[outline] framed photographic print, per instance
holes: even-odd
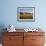
[[[18,21],[29,22],[34,22],[35,20],[35,7],[18,7],[17,10],[17,19]]]

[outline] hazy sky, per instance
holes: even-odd
[[[27,12],[32,13],[33,11],[33,9],[31,8],[22,8],[18,11],[21,12],[19,11],[23,12]]]

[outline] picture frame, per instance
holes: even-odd
[[[35,7],[18,7],[17,10],[17,21],[28,22],[34,22],[35,20]]]

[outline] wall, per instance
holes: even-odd
[[[40,26],[46,28],[46,4],[45,6],[46,2],[45,0],[24,0],[26,1],[22,0],[0,0],[1,4],[1,9],[0,22],[0,26],[1,24],[6,26],[10,24],[12,24],[17,28],[28,28],[31,27],[29,28],[34,27],[39,27]],[[24,6],[29,7],[35,7],[35,22],[18,22],[17,19],[17,7],[19,6],[24,7],[22,6],[26,7]]]
[[[1,29],[8,26],[9,24],[13,24],[15,27],[16,28],[31,28],[31,27],[35,28],[39,27],[43,29],[44,29],[45,33],[46,31],[46,7],[45,3],[46,5],[46,0],[24,0],[26,1],[22,0],[0,0],[0,31],[3,31]],[[26,7],[24,6],[29,7],[35,7],[35,22],[18,22],[17,19],[17,7],[19,6],[24,7],[22,6]]]

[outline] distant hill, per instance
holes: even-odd
[[[24,12],[20,12],[20,19],[33,19],[33,13]]]

